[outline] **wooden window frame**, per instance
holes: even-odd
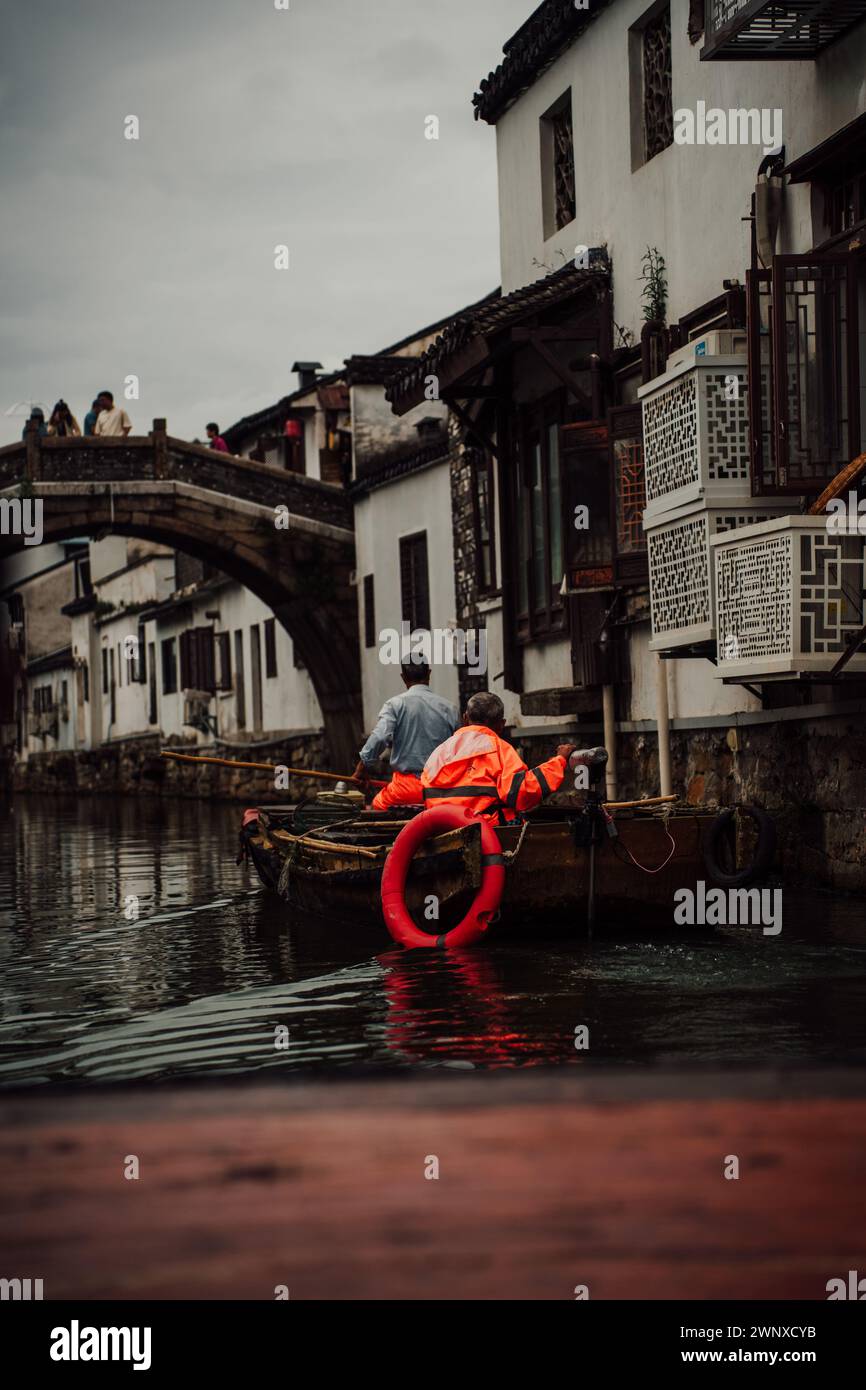
[[[264,631],[265,679],[274,679],[278,676],[276,645],[276,621],[273,617],[264,621]]]
[[[475,568],[476,588],[479,595],[489,597],[497,592],[496,535],[495,508],[495,471],[493,459],[487,450],[478,450],[470,461],[470,476],[475,557]],[[489,576],[484,575],[481,503],[478,482],[480,475],[486,480],[486,491],[488,544],[490,557]]]
[[[178,675],[176,641],[176,636],[161,639],[160,646],[162,695],[170,695],[178,693]]]
[[[748,321],[748,382],[750,409],[750,456],[753,494],[760,495],[808,495],[821,491],[846,461],[830,460],[825,468],[811,475],[799,471],[791,477],[789,446],[790,435],[786,301],[787,270],[814,265],[841,264],[846,265],[845,306],[845,361],[842,365],[847,397],[847,443],[840,451],[850,462],[860,451],[860,391],[857,257],[849,254],[822,250],[774,257],[771,270],[750,270],[747,275]],[[764,420],[761,408],[761,338],[769,342],[768,368],[770,375],[769,391],[772,419],[769,432],[771,459],[764,458]],[[770,300],[768,307],[769,335],[761,335],[761,296],[769,290]],[[785,371],[778,371],[779,360],[785,361]]]
[[[364,633],[364,644],[366,651],[376,646],[375,608],[375,577],[373,573],[363,576],[363,611]]]
[[[217,668],[217,690],[223,692],[232,691],[232,670],[231,633],[227,631],[214,633],[215,651],[215,660]]]
[[[617,445],[634,440],[639,442],[641,471],[643,476],[643,510],[645,506],[645,464],[643,453],[642,407],[638,403],[611,407],[608,412],[608,429],[610,456],[610,522],[611,526],[614,582],[618,584],[641,584],[649,581],[647,537],[643,532],[641,544],[627,549],[622,545],[620,472]]]
[[[515,491],[515,542],[518,528],[522,528],[525,559],[525,582],[529,609],[520,609],[520,583],[517,587],[515,609],[517,640],[523,644],[561,636],[567,631],[567,606],[554,580],[549,580],[541,603],[535,593],[534,560],[530,466],[531,451],[536,441],[540,447],[544,574],[550,577],[552,558],[550,511],[550,470],[549,429],[555,425],[558,439],[565,415],[565,391],[557,390],[536,402],[520,407],[516,424],[517,466],[513,471],[513,484]],[[564,474],[560,447],[557,448],[557,462],[560,503],[558,522],[564,572],[567,564],[566,541],[563,525]]]
[[[403,621],[409,621],[411,631],[429,631],[431,624],[431,610],[428,532],[424,530],[401,537],[399,541],[399,562],[401,613]],[[416,573],[412,573],[411,580],[412,592],[407,592],[406,575],[408,563],[414,566],[416,561],[407,559],[412,553],[411,547],[419,548],[423,543],[423,583],[420,587],[420,599],[417,592]]]

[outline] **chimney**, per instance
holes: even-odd
[[[292,366],[291,370],[298,373],[298,381],[300,390],[315,386],[317,370],[322,368],[321,362],[296,361]]]

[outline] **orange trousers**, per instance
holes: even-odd
[[[376,796],[372,802],[372,810],[385,810],[394,805],[411,804],[421,804],[423,800],[420,778],[415,774],[395,770],[389,782]]]

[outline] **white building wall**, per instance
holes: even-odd
[[[454,564],[449,463],[443,462],[391,482],[357,501],[355,511],[358,589],[364,718],[367,729],[371,728],[384,701],[403,690],[398,667],[380,661],[380,635],[385,629],[401,630],[400,538],[425,530],[427,534],[431,626],[444,629],[455,624]],[[376,645],[368,649],[364,646],[363,576],[374,575]],[[459,698],[458,672],[455,666],[443,665],[433,668],[430,689],[457,703]]]
[[[747,215],[764,149],[753,145],[672,145],[633,171],[630,101],[640,90],[630,71],[628,29],[648,11],[645,0],[620,0],[600,13],[594,22],[498,121],[496,131],[500,208],[500,238],[503,293],[508,293],[548,273],[533,261],[556,268],[574,257],[576,245],[607,245],[614,265],[615,321],[638,334],[642,322],[640,264],[646,245],[659,247],[667,263],[670,323],[720,292],[723,278],[744,279],[749,257],[749,226],[738,219]],[[673,109],[694,108],[700,99],[708,108],[780,108],[787,161],[793,160],[866,110],[866,29],[863,24],[812,62],[722,61],[700,63],[700,43],[691,46],[687,33],[689,0],[671,0]],[[570,86],[572,97],[577,215],[573,222],[546,240],[543,234],[539,119]],[[786,209],[778,250],[797,252],[813,245],[809,186],[786,188]]]
[[[642,320],[641,258],[647,245],[658,247],[666,260],[669,323],[720,293],[724,278],[744,281],[751,254],[748,210],[764,148],[753,145],[671,145],[647,163],[633,163],[631,93],[634,102],[640,89],[630,65],[628,29],[649,9],[643,0],[622,0],[607,9],[496,123],[500,212],[501,273],[504,294],[537,280],[574,257],[576,246],[607,245],[614,268],[614,320],[639,336]],[[688,0],[671,0],[673,107],[695,110],[699,99],[709,108],[780,109],[787,161],[798,157],[866,110],[866,30],[861,26],[814,62],[699,62],[700,43],[692,46],[687,36]],[[570,86],[572,98],[577,214],[573,223],[544,239],[539,119]],[[674,720],[759,709],[759,702],[740,687],[722,685],[704,660],[680,660],[668,663],[670,711]],[[626,719],[654,718],[656,708],[656,657],[648,651],[649,624],[634,628],[630,635],[632,682]],[[777,251],[808,250],[822,231],[813,227],[809,185],[787,186]],[[568,642],[533,645],[525,651],[526,691],[571,684]],[[490,651],[501,650],[501,610],[489,613]],[[517,726],[543,724],[538,718],[521,716],[516,696],[505,701]]]

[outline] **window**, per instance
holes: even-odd
[[[89,555],[75,559],[75,598],[78,599],[89,596],[92,592],[92,588]]]
[[[775,256],[771,271],[752,271],[748,277],[749,309],[749,388],[753,487],[756,492],[801,494],[819,490],[860,452],[859,381],[856,262],[848,256],[817,252],[800,256]]]
[[[620,582],[644,582],[648,578],[647,563],[647,542],[642,523],[642,516],[646,503],[641,407],[637,404],[612,407],[609,413],[611,464],[611,482],[613,493],[614,545],[614,578]]]
[[[410,624],[411,630],[429,630],[431,625],[430,610],[427,541],[426,531],[400,539],[400,571],[402,618]]]
[[[566,424],[560,433],[566,481],[566,512],[568,541],[567,562],[570,588],[589,589],[613,584],[612,553],[611,494],[609,433],[606,424],[594,421]]]
[[[147,648],[144,625],[140,623],[138,627],[137,676],[139,684],[145,684],[147,680]]]
[[[148,720],[149,724],[154,725],[157,721],[157,697],[155,643],[148,643],[148,656],[149,674],[148,689],[149,697]]]
[[[250,660],[253,728],[256,733],[261,730],[263,723],[262,683],[261,668],[261,637],[259,625],[255,624],[250,626]]]
[[[162,639],[161,646],[162,676],[162,691],[164,695],[177,693],[177,673],[176,638]]]
[[[495,542],[493,503],[493,469],[491,457],[486,453],[479,453],[472,459],[472,495],[473,499],[476,565],[476,581],[480,593],[489,593],[496,588]]]
[[[363,577],[363,608],[364,630],[364,644],[367,649],[374,647],[376,643],[375,612],[374,581],[374,575],[370,574]]]
[[[214,634],[211,626],[203,626],[183,631],[180,637],[180,681],[182,689],[213,693],[215,689],[214,642]]]
[[[866,221],[866,172],[859,172],[848,175],[844,180],[827,188],[827,219],[831,237],[850,230]]]
[[[670,6],[666,5],[651,16],[642,29],[642,72],[644,159],[647,162],[673,142],[673,122]]]
[[[90,697],[89,674],[89,666],[85,663],[82,667],[82,698],[84,703],[89,703]]]
[[[541,117],[540,129],[543,214],[543,233],[546,240],[574,220],[576,215],[574,154],[571,91],[570,89]]]
[[[236,705],[236,723],[239,730],[245,728],[246,720],[245,686],[244,667],[243,636],[242,630],[236,630],[234,634],[235,695]]]
[[[559,441],[559,432],[563,403],[561,392],[521,412],[517,449],[518,457],[517,480],[518,632],[523,638],[560,630],[564,625],[564,606],[560,592],[564,570],[562,509],[562,480]]]
[[[272,618],[264,621],[265,669],[266,678],[275,678],[277,674],[275,619]]]
[[[232,687],[231,652],[231,641],[229,632],[215,633],[217,673],[217,689],[221,691],[230,691]]]
[[[101,663],[102,691],[103,695],[108,694],[109,687],[108,678],[108,651],[106,647],[101,648]]]
[[[42,713],[46,713],[53,709],[54,705],[51,685],[35,688],[33,696],[33,712],[37,714]]]

